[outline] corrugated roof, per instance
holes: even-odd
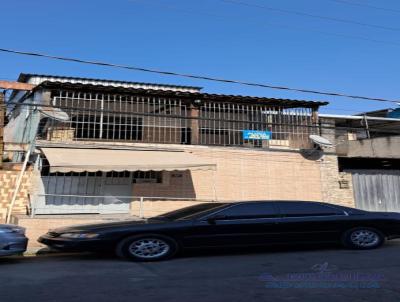
[[[82,84],[63,82],[45,81],[36,87],[34,90],[42,88],[55,89],[63,89],[85,91],[103,91],[113,93],[120,93],[154,95],[168,97],[176,97],[192,99],[219,101],[220,102],[253,103],[261,103],[271,105],[277,105],[288,107],[303,107],[314,108],[320,106],[327,105],[329,102],[317,101],[311,101],[287,99],[283,99],[251,96],[237,95],[215,94],[196,92],[191,92],[168,90],[145,89],[98,85],[86,84]]]
[[[116,80],[112,80],[95,78],[91,78],[75,77],[67,76],[51,75],[41,74],[21,73],[18,78],[18,82],[27,82],[33,78],[38,78],[37,82],[32,83],[38,85],[46,80],[50,81],[54,81],[76,83],[97,85],[110,86],[117,86],[130,87],[134,88],[140,86],[145,86],[152,87],[155,89],[186,90],[196,91],[200,91],[203,87],[191,86],[165,84],[138,82]]]

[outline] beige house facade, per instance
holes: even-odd
[[[8,143],[23,143],[32,149],[17,205],[13,209],[14,216],[26,214],[39,218],[50,215],[89,214],[152,216],[199,202],[213,202],[247,200],[307,200],[324,201],[354,207],[352,185],[343,186],[350,176],[338,170],[338,159],[333,150],[316,148],[308,137],[312,134],[321,134],[317,108],[327,103],[305,101],[203,93],[199,87],[177,86],[24,74],[18,80],[27,83],[37,85],[30,93],[15,93],[10,99],[17,104],[8,124]],[[0,214],[3,220],[11,192],[2,185]],[[8,154],[14,166],[22,165],[23,158],[18,154]],[[20,173],[7,171],[3,168],[1,175]],[[11,189],[14,184],[8,180],[3,180]]]

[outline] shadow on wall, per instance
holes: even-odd
[[[312,160],[314,161],[318,160],[322,158],[324,154],[323,150],[315,149],[301,149],[300,153],[303,157],[304,158],[308,160]]]
[[[162,171],[162,178],[160,182],[154,183],[142,183],[138,182],[133,184],[133,196],[158,197],[185,198],[195,199],[196,197],[192,176],[189,170],[183,171]]]

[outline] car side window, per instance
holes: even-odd
[[[226,219],[243,219],[266,218],[270,218],[277,217],[278,213],[275,206],[274,206],[273,202],[269,202],[265,203],[245,203],[234,206],[222,211],[217,214],[219,216],[225,216]]]
[[[327,216],[340,215],[344,215],[344,212],[340,210],[330,206],[316,203],[300,202],[282,202],[278,204],[281,214],[285,217],[294,217],[317,216]]]

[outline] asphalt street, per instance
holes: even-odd
[[[295,248],[291,247],[250,250],[193,252],[171,260],[153,263],[138,263],[122,261],[109,255],[77,254],[73,255],[55,255],[32,257],[0,258],[0,302],[28,302],[43,301],[71,302],[80,301],[88,302],[119,301],[186,301],[322,301],[326,302],[361,301],[400,301],[400,241],[392,241],[380,249],[365,251],[346,250],[335,246],[330,246],[319,249],[312,247]]]

